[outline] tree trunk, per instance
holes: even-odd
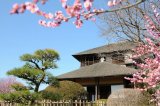
[[[40,84],[37,84],[35,88],[34,92],[38,92],[39,90],[39,88]]]

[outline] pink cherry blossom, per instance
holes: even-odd
[[[91,9],[93,1],[91,0],[86,0],[84,3],[84,7],[89,11]]]
[[[83,21],[78,19],[78,21],[77,19],[74,23],[76,26],[76,28],[80,28],[82,26],[83,22]]]
[[[67,5],[67,0],[60,0],[62,4],[62,6],[64,9]]]
[[[9,12],[12,14],[18,13],[19,6],[16,2],[13,6],[11,11]]]
[[[109,7],[113,6],[113,2],[112,1],[108,1],[108,5]]]
[[[13,6],[13,9],[18,9],[19,7],[19,6],[16,2]]]
[[[108,0],[108,5],[109,7],[117,5],[123,1],[121,0],[110,0],[109,2]]]

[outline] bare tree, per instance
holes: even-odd
[[[145,2],[135,6],[134,7],[121,10],[109,13],[104,14],[99,17],[100,21],[100,23],[98,23],[99,29],[100,27],[101,34],[107,38],[107,39],[119,41],[120,40],[126,40],[134,42],[144,42],[144,37],[150,37],[150,38],[152,37],[148,35],[146,31],[145,24],[146,23],[144,17],[146,14],[152,18],[150,19],[155,19],[153,18],[154,16],[153,11],[150,6],[150,2],[146,1]],[[123,3],[122,2],[120,6],[126,5],[127,4],[128,5],[135,1],[136,0],[129,0],[125,4]],[[158,3],[158,0],[154,0],[153,4],[154,3],[158,5],[156,6],[160,6],[156,3]],[[159,26],[157,26],[158,28],[159,30]]]

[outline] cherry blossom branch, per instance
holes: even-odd
[[[146,1],[147,0],[140,0],[138,1],[134,4],[133,4],[123,7],[116,9],[110,10],[106,10],[102,12],[98,12],[101,13],[114,12],[119,11],[125,9],[131,8],[140,4]],[[110,6],[111,5],[112,7],[112,4],[107,4]]]
[[[119,11],[122,10],[126,9],[131,8],[142,3],[146,1],[147,0],[140,0],[134,4],[123,7],[117,9],[109,10],[101,10],[103,9],[97,10],[92,11],[94,12],[90,12],[86,13],[80,15],[83,16],[85,16],[83,17],[88,16],[88,18],[90,18],[94,16],[95,16],[106,13]],[[113,4],[108,3],[109,6],[113,6]],[[67,19],[74,18],[72,17],[68,17]],[[85,17],[84,20],[86,20]],[[143,12],[143,14],[144,14],[144,13]],[[89,17],[89,15],[90,15],[90,16]]]
[[[64,16],[64,14],[60,11],[55,12],[54,16],[52,13],[46,13],[40,10],[37,4],[40,2],[43,4],[44,4],[48,1],[46,0],[33,0],[32,2],[28,2],[18,5],[20,4],[14,4],[12,10],[11,9],[11,14],[14,14],[23,13],[27,10],[28,10],[32,13],[34,13],[38,15],[42,16],[46,19],[44,20],[40,20],[39,23],[41,25],[47,27],[55,27],[59,26],[62,22],[68,22],[70,19],[75,18],[74,24],[75,24],[77,28],[81,27],[83,23],[84,20],[94,20],[94,18],[93,17],[101,14],[109,12],[113,12],[129,8],[133,7],[141,3],[147,1],[145,0],[140,0],[135,3],[136,4],[131,4],[117,9],[109,10],[97,9],[93,9],[92,3],[93,5],[93,0],[85,0],[83,4],[85,6],[82,6],[82,4],[80,0],[75,0],[75,1],[72,6],[68,5],[67,4],[67,0],[60,0],[62,4],[62,6],[65,10],[68,16]],[[108,2],[108,6],[114,6],[119,4],[124,0],[113,0]],[[48,23],[46,20],[49,20]]]

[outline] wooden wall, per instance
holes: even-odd
[[[124,80],[124,77],[122,76],[118,76],[114,77],[108,77],[94,78],[88,78],[78,79],[74,79],[74,82],[76,82],[84,86],[91,85],[100,84],[98,85],[103,85],[118,84],[122,84]]]

